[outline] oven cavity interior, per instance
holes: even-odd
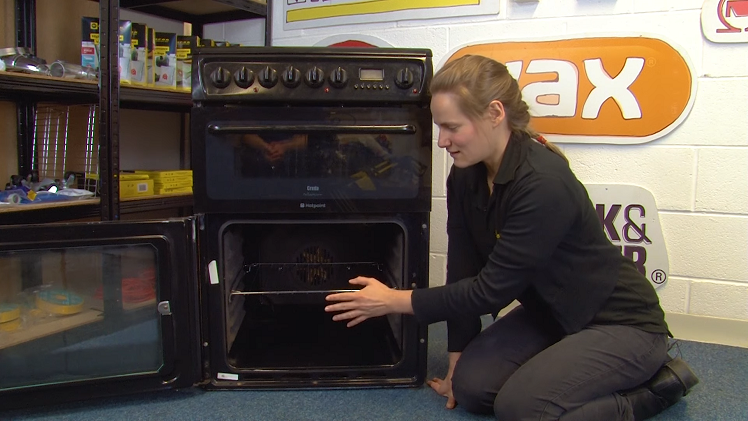
[[[320,368],[361,369],[393,366],[403,359],[403,315],[392,315],[371,319],[351,328],[344,323],[332,321],[332,314],[324,311],[326,296],[333,292],[354,291],[361,287],[349,283],[350,279],[360,276],[376,278],[391,288],[405,289],[406,235],[403,226],[393,221],[337,221],[333,222],[287,221],[235,222],[225,226],[222,237],[223,272],[225,280],[227,364],[235,369],[303,369]]]

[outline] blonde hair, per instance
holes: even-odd
[[[530,117],[529,108],[522,98],[521,91],[517,82],[511,75],[505,65],[487,57],[472,55],[467,55],[449,62],[436,72],[430,85],[430,91],[432,95],[442,92],[454,93],[458,98],[458,104],[463,113],[473,119],[482,118],[491,102],[496,99],[503,104],[510,129],[513,133],[528,136],[543,144],[551,151],[568,161],[558,146],[547,141],[530,127]]]

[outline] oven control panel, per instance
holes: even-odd
[[[398,49],[357,49],[353,51],[342,49],[293,48],[287,49],[277,47],[257,48],[239,48],[199,49],[193,57],[193,100],[197,102],[264,102],[269,101],[292,102],[417,102],[428,101],[427,87],[433,71],[430,54],[423,54],[423,50],[407,50],[422,53],[407,55]]]

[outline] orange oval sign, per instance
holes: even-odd
[[[518,81],[533,116],[533,128],[557,142],[612,143],[644,143],[666,135],[685,119],[694,102],[696,81],[691,64],[674,47],[662,40],[642,37],[605,37],[531,42],[503,42],[466,46],[455,52],[447,61],[469,54],[483,55],[504,63]]]

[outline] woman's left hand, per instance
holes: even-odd
[[[327,301],[337,302],[325,307],[325,312],[343,312],[333,316],[333,320],[338,321],[350,320],[347,324],[348,328],[354,326],[364,321],[369,318],[376,317],[391,313],[395,311],[393,307],[394,302],[397,298],[397,292],[403,292],[390,289],[375,278],[359,277],[349,280],[350,284],[365,286],[360,291],[331,294],[326,297]]]

